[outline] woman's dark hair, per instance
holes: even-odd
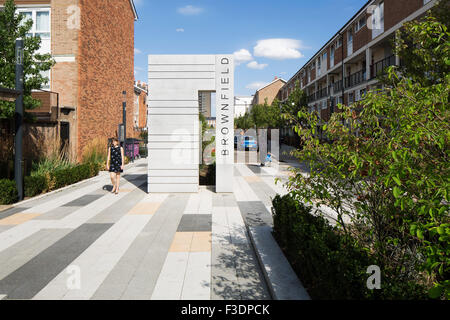
[[[118,138],[114,137],[112,138],[112,142],[116,141],[119,142]]]

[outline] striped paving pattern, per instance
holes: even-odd
[[[0,299],[137,299],[141,300],[182,299],[271,299],[244,225],[259,223],[271,224],[270,199],[277,193],[287,192],[280,186],[275,184],[273,173],[270,168],[259,168],[243,164],[236,164],[234,180],[235,192],[231,194],[216,194],[211,188],[201,187],[199,193],[161,194],[146,194],[147,172],[144,160],[139,160],[125,169],[119,195],[109,193],[110,185],[108,174],[104,174],[50,195],[26,201],[16,206],[0,212]]]

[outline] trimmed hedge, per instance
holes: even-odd
[[[40,194],[48,189],[48,186],[46,177],[41,175],[37,175],[39,176],[26,176],[24,179],[24,192],[26,197],[32,197],[36,195]]]
[[[17,201],[18,197],[18,195],[15,182],[14,180],[2,179],[0,181],[0,204],[4,205],[13,203]]]
[[[334,227],[329,224],[327,220],[322,217],[311,214],[311,209],[288,194],[282,197],[278,195],[273,199],[274,236],[289,261],[310,295],[314,299],[362,299],[369,298],[372,293],[366,288],[366,281],[369,275],[365,273],[368,266],[374,264],[368,254],[350,238],[344,236]]]
[[[24,193],[25,197],[31,197],[50,191],[58,189],[63,187],[89,178],[98,175],[100,168],[100,164],[94,163],[85,163],[70,168],[58,170],[49,173],[45,175],[38,175],[26,176],[24,179]],[[10,204],[16,202],[18,197],[15,182],[12,180],[4,179],[0,181],[0,204]]]

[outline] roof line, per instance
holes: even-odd
[[[283,82],[287,83],[287,81],[281,78],[277,78],[275,79],[271,82],[260,88],[261,89],[256,90],[257,92],[263,89],[279,80],[283,81]]]
[[[357,17],[370,3],[376,1],[374,0],[368,0],[366,4],[363,5],[357,13],[352,16],[344,25],[344,26],[340,28],[338,32],[331,37],[313,56],[287,81],[289,82],[298,75],[298,73],[316,57],[318,53],[319,53],[331,42],[337,37],[335,36],[341,35],[342,31],[347,27],[349,23]]]
[[[136,22],[139,19],[136,8],[134,2],[134,0],[129,0],[130,4],[132,8],[135,19]]]

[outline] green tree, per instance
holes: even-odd
[[[246,112],[245,114],[236,118],[234,124],[235,122],[235,127],[236,129],[240,129],[247,130],[254,127],[254,123],[252,117],[251,117],[249,112]]]
[[[448,27],[438,20],[449,16],[449,1],[446,0],[438,5],[435,10],[430,12],[419,24],[417,21],[406,22],[402,28],[397,31],[394,46],[394,52],[401,57],[402,63],[399,69],[404,77],[408,77],[425,86],[444,82],[450,71],[450,52],[448,44],[449,39],[448,34]],[[436,12],[440,18],[435,17],[431,12]],[[443,14],[447,11],[447,15]]]
[[[413,41],[419,41],[410,53],[420,56],[421,66],[407,63],[405,70],[399,73],[392,67],[387,70],[387,78],[391,85],[380,91],[370,91],[361,102],[362,109],[359,113],[355,106],[339,106],[342,112],[334,113],[323,129],[331,143],[321,143],[316,134],[319,119],[315,113],[300,111],[298,119],[307,119],[307,125],[298,122],[296,129],[303,141],[303,149],[296,152],[300,161],[308,163],[311,168],[310,176],[304,176],[300,172],[290,179],[288,186],[293,194],[303,201],[328,206],[334,210],[342,232],[353,237],[373,255],[384,273],[383,290],[376,294],[383,298],[421,298],[426,287],[430,297],[450,299],[450,222],[449,214],[450,190],[450,144],[450,111],[449,107],[450,85],[450,76],[441,70],[441,66],[448,65],[448,52],[450,45],[448,28],[432,16],[406,25],[406,36]]]
[[[40,106],[40,101],[31,97],[31,91],[35,89],[39,89],[50,80],[43,76],[42,72],[49,70],[55,63],[50,54],[39,54],[36,52],[40,49],[41,41],[40,37],[31,37],[27,35],[32,27],[32,21],[26,20],[24,14],[16,14],[16,7],[13,0],[7,0],[3,8],[0,12],[0,85],[9,88],[15,88],[15,41],[18,37],[24,39],[24,59],[23,63],[24,69],[24,109],[29,110]],[[0,118],[5,118],[10,119],[14,117],[15,106],[14,102],[0,101]]]

